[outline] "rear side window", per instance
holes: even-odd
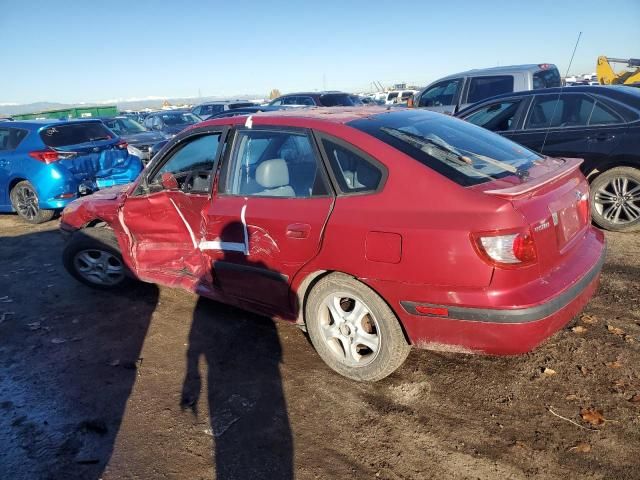
[[[320,96],[320,101],[321,105],[326,107],[339,106],[355,106],[348,94],[325,94]]]
[[[376,191],[380,187],[383,176],[383,172],[379,166],[375,165],[364,156],[352,147],[347,147],[329,139],[323,138],[321,144],[328,159],[335,179],[340,190],[344,193],[360,193]]]
[[[537,89],[557,87],[561,87],[561,79],[558,69],[554,67],[546,70],[541,70],[533,74],[533,89]]]
[[[527,122],[526,128],[562,128],[621,123],[622,119],[605,106],[594,101],[591,97],[581,94],[565,94],[561,96],[555,95],[536,96],[532,105]]]
[[[468,103],[474,103],[500,94],[513,92],[514,78],[510,75],[506,75],[504,76],[476,77],[471,79],[469,84]]]
[[[0,128],[0,151],[11,151],[16,149],[28,134],[27,130],[15,128]]]
[[[486,106],[474,112],[464,119],[469,122],[492,131],[506,131],[515,129],[515,115],[521,102],[520,100],[514,100],[495,103]]]
[[[53,125],[45,128],[40,132],[40,136],[45,145],[53,148],[86,143],[103,140],[108,140],[113,138],[113,134],[100,122],[88,122],[86,123],[77,123],[57,125]]]
[[[605,106],[600,102],[596,101],[592,112],[590,116],[588,124],[591,125],[602,125],[611,124],[622,123],[622,119],[615,113],[612,110]]]

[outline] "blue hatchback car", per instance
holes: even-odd
[[[15,212],[29,223],[41,223],[49,220],[74,199],[102,188],[132,182],[143,168],[139,158],[128,153],[127,144],[98,120],[31,120],[24,121],[0,122],[0,212]]]

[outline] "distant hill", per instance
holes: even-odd
[[[119,110],[139,110],[147,108],[160,108],[165,100],[173,105],[196,104],[208,101],[228,99],[240,99],[244,100],[264,98],[262,95],[238,95],[222,97],[221,96],[201,97],[166,98],[132,99],[96,102],[74,103],[69,104],[50,102],[38,102],[26,104],[0,104],[0,115],[7,115],[20,114],[76,107],[100,105],[111,105],[116,104]]]

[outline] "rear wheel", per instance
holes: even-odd
[[[63,250],[63,263],[68,272],[79,281],[91,287],[104,290],[111,290],[121,288],[131,281],[130,274],[123,261],[117,240],[113,231],[106,228],[88,228],[75,232]]]
[[[640,230],[640,170],[630,167],[616,167],[601,174],[591,183],[591,199],[592,218],[597,225],[607,230],[623,232]]]
[[[11,204],[14,209],[22,219],[30,223],[35,224],[43,223],[52,219],[55,214],[55,210],[43,209],[39,209],[39,201],[37,193],[34,187],[27,181],[21,181],[12,188],[10,195]]]
[[[396,316],[386,303],[369,287],[344,274],[331,274],[318,281],[308,296],[305,308],[305,321],[311,341],[320,356],[328,366],[345,377],[361,381],[376,381],[384,378],[393,372],[405,361],[410,349]]]

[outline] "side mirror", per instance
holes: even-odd
[[[174,175],[168,172],[161,173],[161,179],[160,183],[165,190],[179,190],[179,185]]]

